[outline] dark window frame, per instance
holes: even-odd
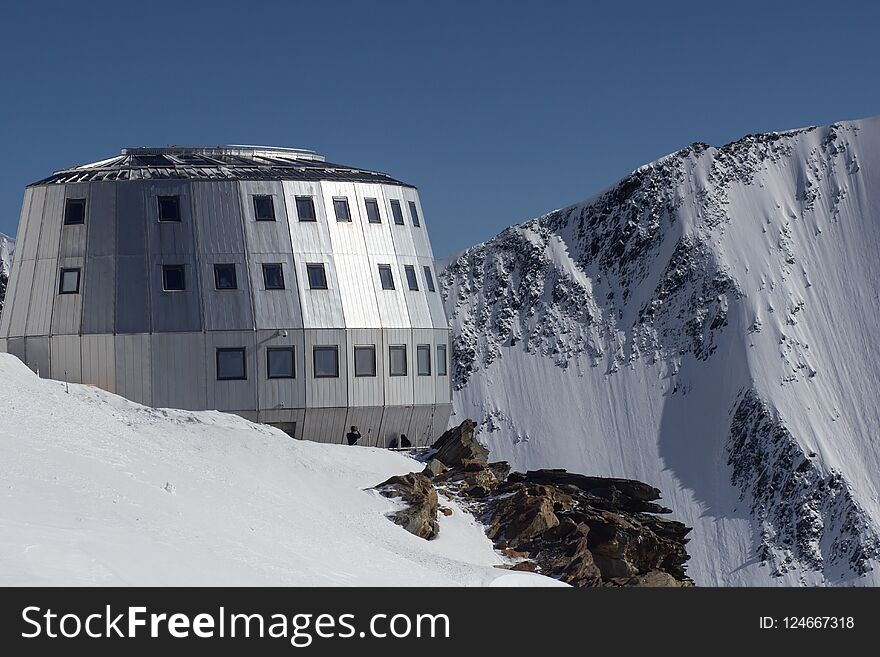
[[[343,196],[332,198],[336,221],[342,223],[346,222],[351,223],[352,219],[349,202],[347,196]],[[345,217],[341,218],[337,203],[342,204],[345,209]]]
[[[365,210],[367,215],[368,223],[375,224],[382,224],[381,216],[381,212],[377,198],[370,197],[364,199],[365,205]],[[371,207],[375,208],[375,219],[371,217]]]
[[[408,290],[417,292],[420,291],[419,289],[417,276],[414,265],[404,265],[405,278],[407,282]],[[410,273],[412,275],[410,278]]]
[[[432,376],[432,350],[430,344],[416,344],[416,356],[417,376]],[[427,372],[423,372],[421,366],[422,364],[419,360],[419,353],[427,353]]]
[[[377,364],[376,345],[355,345],[353,352],[353,368],[355,378],[368,377],[376,377],[378,373],[377,370]],[[358,373],[358,359],[357,357],[358,351],[369,350],[372,356],[372,372],[366,374]]]
[[[65,201],[63,221],[63,225],[84,225],[86,218],[86,208],[87,202],[86,198],[66,198]],[[71,220],[70,215],[71,209],[75,206],[81,206],[81,216],[79,220]]]
[[[427,265],[424,265],[423,268],[427,291],[432,292],[436,292],[436,289],[432,272],[431,267]]]
[[[405,225],[405,222],[400,201],[399,199],[391,199],[390,201],[392,212],[393,224],[402,226]]]
[[[436,349],[437,377],[444,377],[448,376],[448,346],[445,344],[437,344]],[[441,361],[440,354],[441,350],[443,354],[442,360]],[[440,366],[441,362],[443,365],[442,370]]]
[[[255,221],[262,222],[273,222],[277,221],[274,204],[274,195],[268,194],[258,194],[252,195],[252,199]],[[270,215],[262,214],[259,208],[259,202],[269,201]]]
[[[217,347],[215,355],[215,372],[216,380],[221,381],[247,380],[247,352],[246,347]],[[242,357],[242,376],[220,376],[220,361],[222,353],[241,353]]]
[[[73,294],[79,294],[82,276],[81,272],[81,268],[61,268],[60,270],[58,294],[62,295]],[[65,274],[69,273],[74,272],[76,273],[76,286],[74,290],[65,290],[64,287]]]
[[[264,290],[271,291],[282,290],[286,289],[286,285],[283,268],[283,263],[261,263],[263,278]],[[279,271],[281,284],[280,286],[274,286],[270,287],[268,284],[268,280],[266,276],[268,268],[274,268],[277,267]]]
[[[339,345],[313,345],[313,378],[339,378]],[[316,359],[318,351],[329,351],[334,352],[336,356],[335,369],[335,374],[318,374],[316,365],[317,363]]]
[[[266,367],[267,379],[296,379],[296,354],[295,345],[289,345],[285,346],[275,346],[267,347]],[[289,352],[291,356],[291,375],[272,375],[271,360],[271,354],[277,352]]]
[[[310,223],[313,222],[317,222],[317,213],[313,195],[297,195],[295,198],[295,202],[298,221]],[[300,203],[308,202],[310,209],[311,217],[304,217],[302,213]]]
[[[237,268],[235,263],[213,263],[214,275],[215,289],[221,291],[236,290],[238,289],[237,280]],[[219,273],[218,268],[231,268],[232,276],[232,286],[230,287],[220,285]]]
[[[421,227],[420,219],[417,206],[415,201],[408,201],[408,207],[409,207],[412,224],[415,227]]]
[[[162,287],[164,292],[179,292],[186,291],[186,272],[185,265],[166,265],[162,264]],[[181,276],[181,288],[169,288],[168,285],[167,273],[172,271],[179,271]]]
[[[316,290],[325,290],[329,289],[329,283],[327,275],[326,268],[324,263],[306,263],[306,268],[307,278],[309,285],[309,289]],[[320,270],[323,281],[323,286],[317,286],[313,285],[312,276],[312,272]]]
[[[157,198],[157,203],[158,221],[161,223],[181,223],[182,220],[181,216],[180,195],[160,195],[155,198]],[[170,217],[165,216],[163,208],[167,207],[163,204],[172,202],[176,213],[174,217]]]
[[[378,267],[380,279],[380,284],[383,290],[394,290],[396,289],[394,281],[393,272],[393,267],[389,264],[379,264]],[[382,276],[382,271],[387,271],[389,276],[390,287],[385,285],[385,281]]]
[[[407,345],[389,345],[389,377],[404,377],[408,376],[408,364]],[[404,368],[402,373],[395,373],[393,369],[394,363],[392,355],[395,351],[402,351],[404,356],[403,361]]]

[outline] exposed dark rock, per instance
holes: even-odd
[[[458,426],[446,431],[433,445],[433,458],[438,460],[449,468],[463,467],[463,461],[468,460],[483,464],[487,463],[489,451],[475,439],[475,426],[472,420],[467,419]]]
[[[448,469],[443,463],[436,459],[431,458],[433,459],[429,460],[422,473],[424,475],[428,477],[433,477],[441,474]]]
[[[382,495],[392,498],[401,497],[408,506],[404,509],[389,515],[390,519],[403,527],[412,534],[429,540],[436,537],[439,530],[437,520],[438,506],[438,495],[429,478],[419,473],[394,476],[375,487]]]

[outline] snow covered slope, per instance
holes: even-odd
[[[694,527],[689,574],[701,585],[880,584],[880,439],[880,256],[880,117],[824,127],[748,137],[720,148],[697,143],[644,167],[592,199],[510,228],[459,256],[442,274],[447,308],[454,325],[457,366],[454,422],[473,416],[494,457],[510,460],[515,469],[561,466],[578,472],[636,478],[660,487],[677,518]]]
[[[0,585],[561,585],[556,580],[492,567],[503,562],[474,518],[455,507],[451,517],[441,516],[440,537],[430,542],[413,536],[384,517],[398,503],[366,489],[394,474],[423,468],[417,461],[386,450],[294,441],[280,431],[217,412],[190,412],[147,408],[94,388],[39,379],[12,355],[0,354],[0,575]]]

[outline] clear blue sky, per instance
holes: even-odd
[[[152,0],[148,2],[3,3],[0,13],[0,131],[5,151],[0,168],[0,231],[15,233],[24,185],[65,166],[110,156],[126,145],[249,143],[307,147],[325,153],[329,160],[381,170],[418,185],[438,258],[489,237],[510,224],[587,197],[640,165],[697,140],[719,144],[752,132],[792,128],[880,114],[880,3],[868,2],[472,2],[300,2]]]

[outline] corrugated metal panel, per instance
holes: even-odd
[[[205,330],[252,330],[254,326],[254,314],[251,297],[251,284],[245,255],[241,252],[233,254],[209,254],[201,256],[201,275],[202,297],[204,305],[205,323]],[[214,264],[235,264],[237,289],[216,289]]]
[[[349,391],[349,405],[359,407],[380,406],[384,405],[384,378],[387,368],[385,361],[385,348],[383,342],[381,329],[350,329],[346,332],[347,336],[348,367],[347,372]],[[374,346],[376,358],[376,376],[355,376],[354,355],[355,346]]]
[[[239,191],[239,184],[235,182],[201,182],[191,184],[193,203],[193,212],[195,217],[198,251],[209,254],[242,252],[244,242]]]
[[[327,253],[301,253],[294,256],[299,291],[303,325],[314,328],[344,328],[346,325],[343,313],[340,291],[340,285],[333,256]],[[327,283],[327,289],[311,289],[309,283],[306,267],[310,264],[323,264]]]
[[[205,333],[153,333],[151,342],[152,382],[153,406],[199,410],[207,407],[206,384],[208,369],[205,356]],[[214,374],[214,367],[210,367],[210,372]]]
[[[250,279],[256,327],[262,329],[302,328],[303,324],[297,285],[297,279],[293,256],[283,253],[253,254],[248,256],[250,262],[248,267]],[[267,290],[265,286],[262,267],[262,263],[281,263],[285,282],[285,290]]]
[[[381,436],[380,432],[384,408],[383,406],[375,406],[373,407],[365,407],[349,408],[344,427],[343,433],[336,442],[345,442],[345,438],[344,434],[348,432],[351,426],[356,426],[363,437],[357,444],[361,446],[381,446],[380,441]]]
[[[400,434],[406,434],[410,427],[412,415],[412,406],[386,406],[383,416],[382,422],[376,447],[385,447],[392,443],[393,440],[397,440],[399,445]]]
[[[399,257],[400,268],[397,272],[401,279],[404,290],[404,298],[406,303],[410,326],[414,328],[433,328],[433,323],[426,295],[424,277],[419,264],[414,258],[406,257]],[[405,270],[407,266],[412,266],[418,286],[418,290],[409,290]]]
[[[20,220],[20,227],[16,236],[17,240],[15,258],[17,260],[36,260],[46,197],[46,188],[34,188],[31,196],[26,198],[26,202],[29,201],[27,208],[27,219],[22,226]],[[59,190],[58,194],[63,195],[63,190]]]
[[[25,333],[27,335],[48,335],[52,318],[52,308],[59,283],[56,259],[42,259],[36,261]]]
[[[383,373],[383,377],[385,381],[385,404],[399,406],[405,405],[409,406],[413,404],[413,396],[414,388],[413,379],[415,375],[414,348],[412,341],[412,332],[407,329],[384,329],[383,334],[385,366]],[[407,376],[390,376],[389,350],[392,345],[406,345]]]
[[[348,405],[346,378],[347,362],[346,339],[345,330],[305,330],[306,404],[308,408],[320,408],[343,407]],[[338,346],[339,376],[334,378],[314,378],[313,346],[334,346]],[[310,420],[307,415],[306,422]]]
[[[432,403],[431,405],[417,405],[413,407],[409,428],[405,433],[414,446],[423,446],[432,444],[434,436],[434,417],[435,409]]]
[[[282,331],[258,331],[256,336],[258,348],[257,361],[257,379],[259,408],[268,412],[267,417],[273,417],[272,412],[281,412],[285,409],[306,407],[306,379],[304,334],[302,329],[285,329],[287,336],[281,335]],[[267,348],[293,346],[295,351],[295,379],[269,379],[267,373]],[[283,419],[263,421],[288,421]]]
[[[88,214],[88,224],[86,253],[89,257],[104,256],[116,256],[116,225],[117,221],[116,210],[116,183],[91,183],[90,188]]]
[[[54,302],[52,310],[51,334],[80,334],[81,326],[83,294],[85,290],[84,257],[69,257],[59,260],[57,270],[52,277]],[[60,283],[60,273],[62,268],[80,268],[80,294],[58,294],[58,287]]]
[[[34,272],[36,263],[34,260],[20,260],[14,257],[15,287],[15,299],[6,298],[4,307],[9,309],[9,324],[8,333],[9,337],[22,336],[26,333],[27,320],[33,283]],[[6,314],[6,308],[3,313]]]
[[[154,255],[191,254],[196,251],[195,240],[195,223],[192,216],[192,201],[190,197],[191,183],[182,181],[147,181],[143,183],[146,198],[145,203],[146,216],[145,221],[149,254]],[[177,196],[180,216],[180,222],[159,222],[158,196]]]
[[[151,334],[140,334],[118,335],[115,340],[116,387],[118,394],[134,401],[148,405],[152,405],[152,381]]]
[[[25,364],[42,377],[45,378],[50,378],[49,341],[49,337],[27,337],[25,340]]]
[[[435,401],[436,371],[434,336],[434,329],[413,329],[413,355],[412,359],[413,367],[413,374],[414,404],[419,405],[433,405]],[[430,356],[430,376],[418,375],[417,364],[417,350],[420,345],[427,345]]]
[[[283,188],[281,182],[261,181],[244,181],[239,184],[243,217],[244,232],[246,239],[247,251],[251,253],[291,253],[291,237],[288,221],[288,217]],[[272,196],[275,215],[275,221],[255,221],[253,195],[267,195]]]
[[[103,389],[112,392],[116,392],[116,353],[115,344],[116,338],[112,335],[102,334],[100,335],[83,335],[81,343],[82,378],[83,383],[99,386]]]
[[[305,415],[303,433],[303,439],[326,443],[340,443],[347,431],[346,426],[347,408],[323,408],[319,409],[307,408]]]
[[[81,348],[81,340],[79,335],[63,335],[50,337],[50,364],[51,378],[58,380],[79,383],[83,382],[82,375]]]
[[[255,335],[253,331],[214,331],[205,333],[205,361],[207,368],[207,408],[225,411],[238,410],[253,410],[257,408],[257,399],[256,395],[259,372],[255,342]],[[216,380],[216,348],[239,348],[246,348],[246,380]]]
[[[112,256],[96,256],[88,258],[87,264],[82,273],[82,333],[113,333],[115,329],[116,273],[116,258]]]
[[[283,185],[284,194],[291,238],[292,252],[296,255],[302,253],[331,253],[331,245],[329,229],[327,224],[328,220],[323,202],[321,184],[317,182],[286,182]],[[317,221],[299,221],[296,204],[296,196],[312,196]]]
[[[153,332],[183,332],[200,331],[202,327],[202,320],[199,273],[194,254],[172,254],[170,255],[153,255],[151,271],[151,323]],[[163,286],[163,265],[180,265],[184,266],[185,290],[179,291],[164,291]]]

